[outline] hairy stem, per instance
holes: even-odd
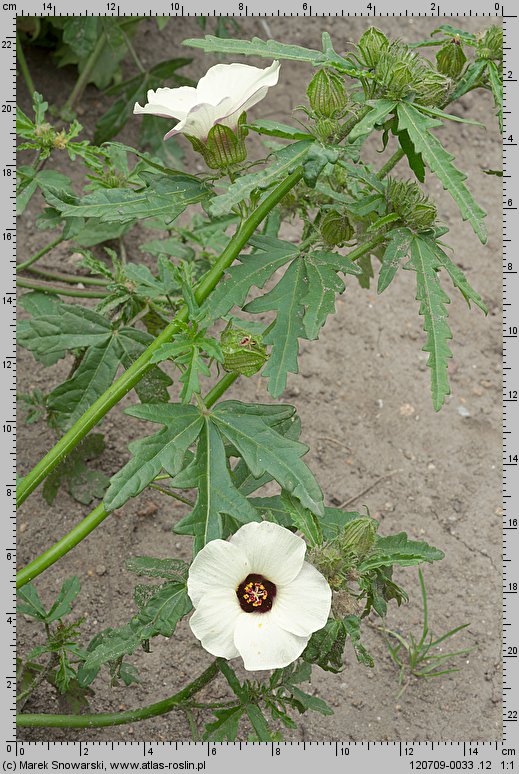
[[[357,123],[358,123],[372,110],[371,106],[365,106],[360,109],[358,113],[352,116],[341,128],[339,137],[339,141],[347,137]]]
[[[18,714],[16,720],[18,726],[29,727],[84,728],[98,728],[125,724],[140,721],[168,713],[174,710],[183,709],[183,704],[188,704],[188,700],[213,680],[220,673],[215,660],[204,672],[179,692],[168,698],[139,709],[120,712],[77,715]]]
[[[115,405],[138,383],[153,365],[150,361],[155,351],[164,343],[169,342],[180,329],[180,324],[188,321],[189,315],[187,306],[183,306],[173,320],[155,340],[110,388],[101,395],[72,427],[23,479],[18,486],[17,505],[19,506],[46,477],[100,420]],[[303,177],[303,168],[299,167],[275,188],[241,225],[239,229],[230,240],[222,254],[213,266],[202,278],[198,284],[195,293],[196,300],[200,304],[207,298],[219,281],[227,268],[232,264],[262,221],[274,207]]]
[[[61,288],[46,284],[41,284],[35,281],[21,278],[16,280],[17,286],[33,290],[59,295],[82,298],[86,298],[97,299],[104,298],[109,294],[100,290],[87,290],[68,288]]]
[[[404,151],[400,147],[388,160],[375,175],[379,179],[383,179],[396,165],[405,155]]]
[[[18,65],[22,74],[31,98],[33,94],[36,90],[27,63],[19,35],[17,33],[16,38],[16,54]]]
[[[25,270],[54,248],[65,240],[64,236],[61,234],[60,236],[42,248],[27,260],[16,265],[17,271]]]

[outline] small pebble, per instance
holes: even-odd
[[[287,397],[298,397],[300,394],[300,389],[296,386],[289,388],[286,392]]]
[[[159,510],[159,506],[155,502],[151,501],[139,510],[137,511],[137,515],[141,517],[148,517],[153,515]]]
[[[106,566],[102,564],[100,564],[96,566],[95,570],[97,574],[97,575],[101,576],[105,574],[106,574],[107,570]]]

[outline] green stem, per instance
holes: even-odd
[[[204,399],[205,406],[209,408],[215,404],[225,392],[239,377],[239,373],[228,373],[220,380],[213,387],[207,394]]]
[[[16,280],[17,286],[33,290],[59,295],[82,298],[89,298],[96,299],[105,298],[108,294],[100,290],[98,291],[92,291],[68,288],[61,288],[45,284],[41,284],[34,281],[20,278]]]
[[[111,280],[79,275],[76,276],[52,272],[37,268],[29,268],[28,271],[46,279],[72,284],[81,284],[101,287],[105,287],[113,283]]]
[[[60,236],[41,249],[28,259],[25,261],[17,264],[17,271],[21,271],[26,269],[37,261],[43,256],[49,252],[55,247],[65,240],[64,236],[61,234]]]
[[[17,33],[16,40],[16,54],[19,67],[25,81],[27,88],[32,99],[33,94],[36,90],[29,70],[19,35]]]
[[[126,46],[134,62],[141,74],[146,74],[146,70],[143,65],[128,36],[124,30],[125,29],[119,28],[124,37]]]
[[[42,573],[71,550],[94,530],[109,514],[101,503],[100,504],[66,535],[49,549],[16,574],[16,588],[20,588]],[[224,376],[207,394],[204,400],[205,407],[210,408],[238,378],[240,374],[230,373]],[[152,482],[149,486],[169,495],[193,508],[193,503],[177,494],[159,486]],[[156,476],[153,482],[172,478],[167,474]]]
[[[396,165],[405,155],[404,151],[400,147],[388,160],[375,175],[379,179],[383,179]]]
[[[101,395],[72,427],[24,478],[19,484],[17,494],[18,507],[56,466],[102,418],[118,402],[138,383],[153,365],[150,361],[154,353],[162,344],[170,341],[180,328],[190,317],[187,307],[183,306],[173,320],[155,340],[110,388]],[[303,168],[299,167],[275,188],[271,193],[251,214],[234,235],[217,261],[198,283],[195,294],[196,300],[200,304],[205,300],[218,283],[227,268],[232,264],[262,221],[274,207],[303,177]]]
[[[350,118],[341,128],[339,139],[340,141],[345,138],[349,134],[356,124],[360,122],[372,109],[370,106],[365,106],[360,109],[358,113]]]
[[[92,532],[109,514],[101,503],[86,517],[67,534],[49,549],[38,557],[17,573],[16,578],[16,587],[20,588],[32,580],[61,558]]]
[[[72,111],[76,103],[81,97],[100,56],[106,43],[106,33],[102,31],[96,45],[89,57],[86,64],[62,109],[62,112]]]
[[[140,721],[168,713],[176,709],[181,709],[184,703],[213,680],[220,673],[215,660],[203,673],[179,692],[166,699],[139,709],[120,712],[78,715],[24,714],[17,715],[16,721],[18,726],[29,727],[86,728],[98,728],[125,724]]]
[[[149,484],[148,487],[157,490],[164,494],[177,500],[191,507],[194,507],[194,502],[182,497],[176,493],[169,490],[156,484]]]
[[[347,254],[347,256],[351,261],[355,261],[361,257],[365,254],[369,252],[375,247],[383,242],[386,238],[386,234],[380,234],[375,236],[359,245]]]

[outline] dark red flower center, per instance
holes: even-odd
[[[276,593],[276,585],[260,574],[249,574],[238,586],[236,592],[242,611],[250,613],[254,612],[261,613],[267,612],[271,609]]]

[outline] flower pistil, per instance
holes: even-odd
[[[251,613],[253,612],[264,613],[268,611],[272,608],[274,598],[276,594],[276,585],[260,574],[249,574],[238,586],[236,592],[241,608],[244,612]]]

